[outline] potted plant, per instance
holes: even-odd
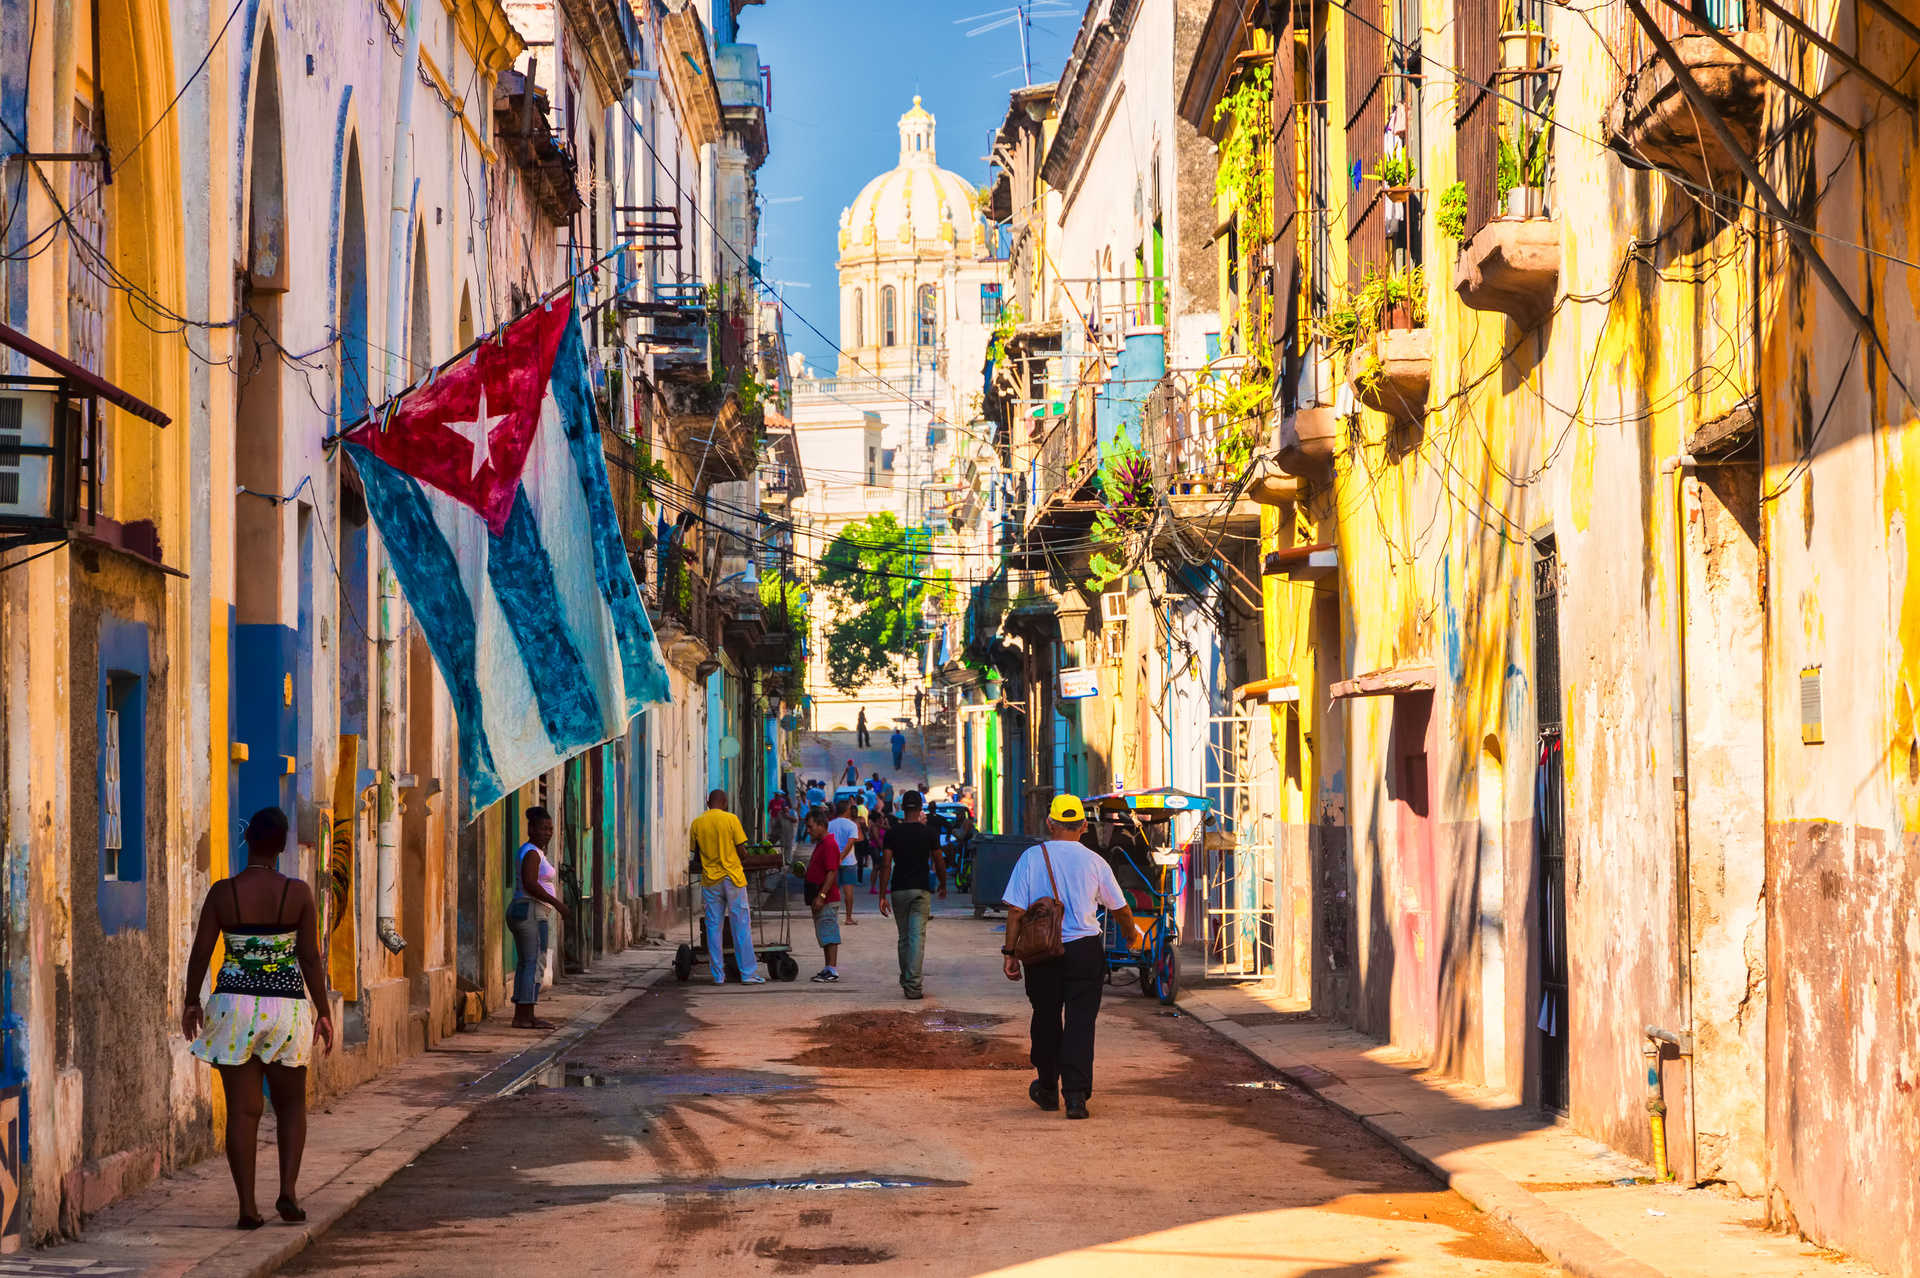
[[[1506,216],[1515,220],[1544,216],[1548,152],[1547,125],[1538,130],[1521,129],[1519,148],[1503,139],[1500,145],[1498,168]]]
[[[1546,35],[1539,22],[1531,20],[1522,21],[1512,14],[1507,28],[1500,32],[1501,65],[1504,70],[1534,70],[1545,63],[1544,53],[1547,45]]]
[[[1381,158],[1377,172],[1365,176],[1383,183],[1385,198],[1398,203],[1405,202],[1413,191],[1414,169],[1410,159],[1401,151]]]

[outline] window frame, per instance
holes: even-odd
[[[103,933],[145,929],[148,873],[147,823],[148,791],[151,781],[146,745],[150,674],[148,626],[109,617],[103,618],[97,647],[96,798],[97,903]],[[118,848],[108,849],[106,813],[109,796],[109,752],[105,746],[111,729],[117,768]]]

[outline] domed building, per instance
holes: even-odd
[[[980,406],[984,353],[1000,308],[1002,263],[993,258],[972,184],[936,164],[936,119],[917,98],[899,121],[900,149],[897,165],[867,182],[841,216],[838,234],[841,351],[833,373],[796,377],[792,402],[794,429],[808,475],[805,492],[793,504],[796,546],[803,556],[818,558],[848,524],[885,512],[927,539],[927,571],[960,575],[986,554],[982,503],[970,499],[987,439]],[[860,689],[834,689],[827,674],[828,631],[821,629],[810,647],[811,726],[817,730],[850,729],[863,708],[881,740],[894,716],[912,716],[926,653],[917,651],[889,659],[886,669]],[[834,619],[824,600],[816,620],[824,626]]]
[[[842,213],[838,235],[841,329],[840,376],[909,374],[946,355],[966,357],[956,367],[976,368],[992,318],[982,323],[984,296],[979,286],[997,279],[973,185],[936,163],[936,120],[916,95],[912,107],[899,119],[900,159],[895,168],[872,179]]]

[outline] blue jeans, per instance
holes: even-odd
[[[525,897],[512,902],[506,916],[509,930],[515,941],[517,958],[514,975],[512,1002],[519,1005],[532,1005],[537,1002],[540,977],[549,938],[549,924],[543,907],[536,916],[534,902]]]
[[[933,893],[923,889],[909,889],[890,892],[890,902],[898,933],[898,960],[901,986],[904,992],[917,993],[921,991],[926,928],[931,914]]]
[[[715,983],[725,983],[722,932],[723,909],[729,923],[737,965],[743,982],[759,974],[751,937],[751,923],[746,889],[726,879],[717,884],[703,886],[702,892],[711,971]]]

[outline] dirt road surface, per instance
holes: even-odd
[[[946,905],[930,927],[926,1001],[903,1002],[894,972],[894,929],[862,898],[861,922],[848,930],[839,986],[808,984],[820,958],[807,925],[796,925],[799,982],[759,987],[661,984],[581,1043],[537,1087],[492,1101],[367,1200],[287,1273],[396,1275],[761,1274],[1282,1275],[1303,1278],[1557,1274],[1525,1243],[1407,1164],[1351,1120],[1290,1089],[1238,1048],[1123,984],[1110,987],[1101,1015],[1093,1118],[1073,1123],[1028,1102],[1024,998],[998,971],[999,924]]]

